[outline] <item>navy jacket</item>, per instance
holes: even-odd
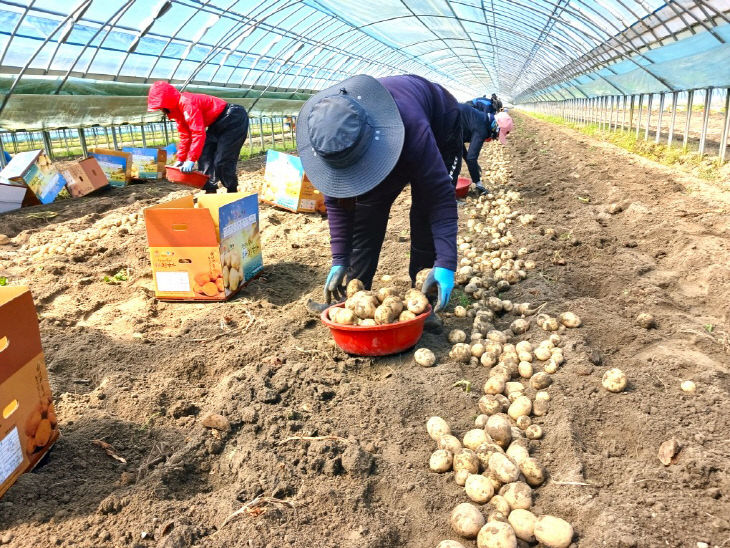
[[[416,75],[402,75],[382,78],[378,80],[390,93],[395,100],[405,128],[404,144],[397,164],[385,180],[369,192],[386,196],[401,190],[409,183],[431,197],[428,215],[436,253],[435,266],[456,270],[457,262],[456,238],[458,217],[454,186],[444,161],[448,153],[460,150],[463,146],[459,115],[459,105],[455,98],[442,87]],[[344,208],[337,198],[325,197],[329,220],[333,265],[349,265],[352,238],[353,212]]]

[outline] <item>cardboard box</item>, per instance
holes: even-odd
[[[263,265],[259,228],[258,195],[239,193],[201,195],[196,208],[192,195],[145,209],[144,213],[156,298],[164,300],[207,301],[225,301],[234,295],[251,280],[261,273]]]
[[[299,157],[268,149],[266,167],[264,177],[265,181],[261,191],[261,201],[295,212],[325,212],[324,196],[314,187],[306,176],[301,161]]]
[[[6,181],[0,181],[0,213],[14,210],[22,207],[26,195],[29,195],[35,198],[35,196],[27,187],[23,186],[12,185]],[[35,201],[39,203],[36,198]]]
[[[52,164],[43,151],[38,150],[17,153],[0,173],[0,179],[11,185],[28,187],[38,200],[28,200],[24,205],[48,204],[54,201],[65,185],[65,179]]]
[[[0,287],[0,497],[4,494],[22,473],[31,469],[39,462],[58,438],[58,427],[46,370],[35,307],[28,287],[10,287]]]
[[[166,150],[167,157],[166,164],[171,164],[175,162],[177,153],[177,147],[176,143],[172,143],[163,148]]]
[[[109,149],[95,148],[90,155],[96,159],[104,172],[111,186],[116,187],[125,187],[131,178],[132,159],[132,155],[128,152]]]
[[[131,177],[137,179],[159,179],[164,177],[167,156],[167,152],[165,148],[146,148],[124,147],[122,150],[131,154],[132,158]]]
[[[76,198],[84,196],[101,189],[109,186],[109,182],[104,172],[95,157],[90,157],[68,166],[62,171],[63,175],[66,180],[66,185],[68,190],[72,197]]]

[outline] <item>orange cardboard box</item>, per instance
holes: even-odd
[[[196,205],[192,195],[145,209],[144,213],[156,296],[160,300],[210,301],[225,301],[233,296],[252,279],[258,276],[263,269],[263,264],[259,228],[258,194],[229,193],[202,195]]]
[[[294,212],[325,212],[324,195],[315,188],[305,174],[299,157],[268,149],[266,167],[264,177],[265,181],[261,191],[261,201]]]
[[[0,497],[4,494],[22,473],[33,468],[47,452],[57,439],[59,434],[41,343],[40,333],[34,304],[29,288],[18,286],[0,288],[0,489]]]
[[[101,189],[109,186],[109,181],[95,157],[89,157],[68,166],[62,173],[66,181],[66,186],[72,197],[76,198],[84,196]]]

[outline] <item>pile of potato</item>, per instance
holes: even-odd
[[[349,281],[346,290],[347,299],[344,307],[330,308],[329,319],[335,323],[344,325],[369,326],[384,325],[411,320],[428,310],[428,299],[419,289],[408,289],[402,297],[395,287],[385,287],[375,291],[365,290],[361,280],[354,279]]]

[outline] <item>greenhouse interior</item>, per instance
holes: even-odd
[[[0,546],[108,547],[559,548],[730,547],[730,52],[730,0],[10,0],[0,3]]]

